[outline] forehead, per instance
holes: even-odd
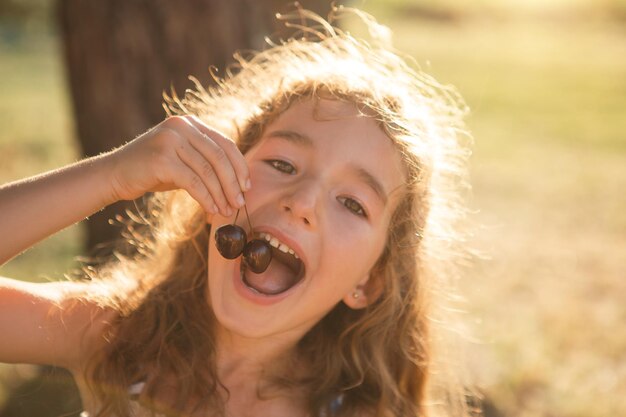
[[[401,156],[392,141],[383,131],[374,116],[361,111],[354,103],[324,99],[308,99],[294,103],[272,123],[268,127],[266,133],[267,137],[292,135],[287,139],[310,149],[329,168],[346,166],[362,168],[381,182],[387,193],[400,188],[405,179],[405,170]]]

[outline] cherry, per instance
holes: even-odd
[[[241,255],[244,250],[244,246],[246,245],[247,237],[245,231],[239,226],[232,224],[228,224],[222,226],[217,229],[215,235],[216,247],[222,256],[227,259],[234,259]]]
[[[243,228],[235,224],[240,211],[238,211],[233,224],[224,225],[218,228],[215,233],[216,247],[221,255],[227,259],[235,259],[243,253],[245,262],[250,269],[256,273],[261,273],[265,271],[271,262],[272,256],[271,248],[268,242],[260,239],[254,239],[247,243],[247,236]],[[244,207],[251,231],[252,228],[246,206]]]
[[[270,264],[272,258],[271,247],[266,241],[259,239],[253,239],[244,246],[243,253],[244,259],[247,265],[253,272],[258,273],[264,272]]]

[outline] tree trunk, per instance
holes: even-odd
[[[261,49],[264,45],[264,36],[272,34],[276,31],[275,13],[286,9],[285,1],[271,0],[58,0],[58,11],[79,142],[83,156],[93,156],[112,149],[132,139],[163,119],[162,94],[172,87],[179,93],[192,86],[187,76],[193,75],[205,85],[211,82],[209,67],[216,67],[221,74],[237,49]],[[109,220],[133,204],[128,202],[120,202],[93,215],[87,222],[87,249],[91,251],[103,242],[109,242],[118,236],[120,229],[110,225]],[[305,7],[325,16],[330,8],[330,0],[299,1]]]

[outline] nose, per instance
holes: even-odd
[[[309,227],[315,227],[317,223],[319,207],[319,201],[321,197],[322,191],[313,181],[303,181],[285,190],[280,202],[282,209],[293,218],[296,222],[300,222]]]

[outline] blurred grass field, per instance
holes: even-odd
[[[483,391],[505,417],[591,417],[626,416],[626,4],[623,0],[533,1],[438,1],[380,0],[358,3],[392,28],[396,47],[416,58],[421,68],[445,84],[454,84],[465,98],[471,110],[467,121],[475,139],[472,173],[474,221],[479,225],[473,246],[485,253],[460,284],[475,341],[468,352],[470,364]],[[0,44],[0,181],[5,182],[70,162],[77,157],[57,38],[37,36],[17,45]],[[81,228],[74,227],[48,240],[0,268],[0,275],[32,280],[56,279],[73,264],[73,257],[80,253]]]
[[[15,44],[0,43],[0,184],[39,173],[72,162],[78,158],[78,152],[73,136],[69,99],[65,84],[58,40],[41,34],[29,34]],[[73,258],[80,253],[80,227],[74,227],[56,235],[0,268],[0,274],[16,278],[41,281],[50,278],[58,278],[73,264]]]

